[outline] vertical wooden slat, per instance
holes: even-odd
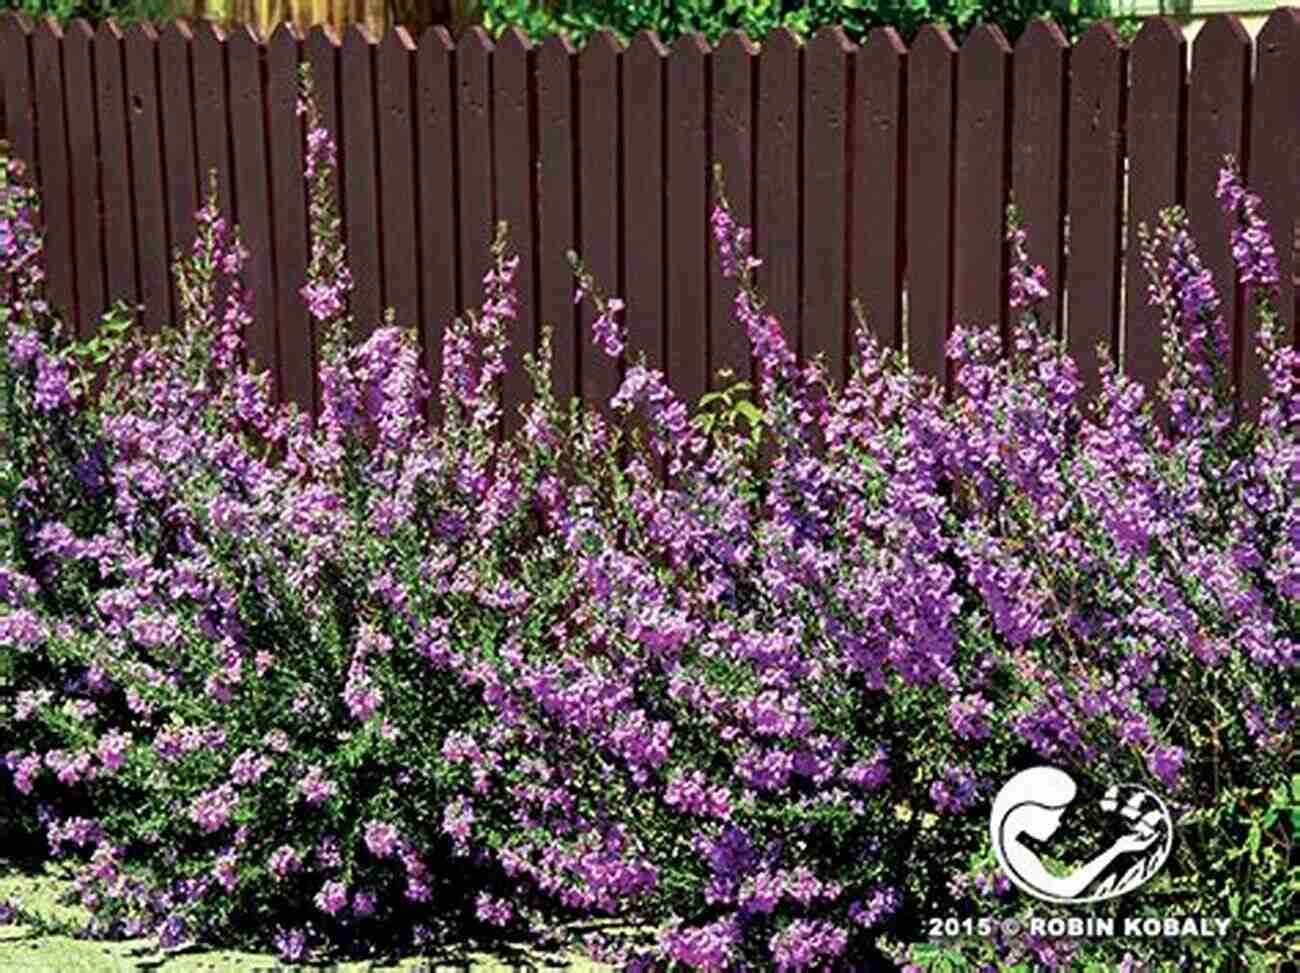
[[[1112,26],[1104,22],[1090,27],[1071,55],[1069,135],[1069,229],[1067,275],[1068,299],[1067,321],[1068,347],[1079,368],[1086,398],[1099,390],[1098,343],[1105,340],[1112,358],[1116,355],[1119,297],[1121,184],[1124,147],[1123,125],[1126,53]]]
[[[0,22],[0,59],[3,63],[6,110],[6,130],[15,156],[27,165],[29,178],[36,184],[38,179],[36,141],[36,108],[32,75],[30,46],[31,20],[24,15],[10,12],[4,15]]]
[[[521,30],[513,26],[499,39],[494,55],[495,176],[498,218],[508,223],[511,251],[520,258],[513,280],[518,297],[517,318],[509,324],[509,344],[502,387],[504,428],[509,434],[523,425],[519,407],[532,398],[532,382],[524,366],[523,353],[535,350],[536,344],[534,171],[531,126],[531,44]]]
[[[1262,214],[1267,221],[1278,258],[1280,272],[1278,310],[1285,334],[1291,335],[1294,342],[1300,343],[1300,324],[1297,320],[1296,293],[1296,241],[1293,232],[1300,236],[1300,136],[1296,123],[1296,106],[1300,101],[1300,7],[1275,10],[1257,37],[1257,62],[1250,120],[1249,175],[1250,188],[1262,197]],[[1253,410],[1266,390],[1267,379],[1255,343],[1258,322],[1253,314],[1249,317],[1242,371],[1242,384],[1245,406]]]
[[[1242,165],[1246,146],[1246,108],[1251,71],[1251,41],[1236,16],[1217,15],[1209,19],[1194,40],[1189,84],[1186,205],[1190,228],[1206,267],[1210,269],[1222,301],[1221,310],[1233,357],[1231,374],[1236,382],[1242,355],[1242,338],[1235,283],[1236,275],[1224,218],[1215,194],[1225,154],[1232,154]]]
[[[667,63],[666,116],[668,123],[665,151],[668,165],[667,222],[668,255],[667,344],[667,375],[675,391],[692,410],[697,399],[707,390],[709,370],[708,354],[709,312],[707,245],[709,231],[707,187],[711,177],[708,171],[708,138],[706,113],[708,45],[699,34],[686,34],[674,44]]]
[[[345,218],[349,261],[354,281],[351,306],[359,336],[367,336],[380,325],[384,309],[383,266],[381,251],[382,215],[376,148],[374,47],[364,27],[354,23],[344,34],[340,57],[340,87],[344,109],[339,117],[345,164],[341,166],[347,204]]]
[[[1010,122],[1008,108],[1011,74],[1011,49],[999,27],[983,24],[968,36],[959,54],[957,87],[960,94],[957,108],[954,171],[954,248],[953,321],[977,327],[1005,327],[1007,299],[1005,229],[1005,214],[1007,201]]]
[[[1148,304],[1148,278],[1143,265],[1137,227],[1144,222],[1150,231],[1158,225],[1160,210],[1181,202],[1184,183],[1184,153],[1170,149],[1185,144],[1185,104],[1186,43],[1180,27],[1170,18],[1161,17],[1148,19],[1132,45],[1129,56],[1128,133],[1128,197],[1123,361],[1125,373],[1145,387],[1149,395],[1154,393],[1164,372],[1160,314]]]
[[[162,126],[170,238],[173,249],[173,277],[175,252],[189,253],[195,237],[195,212],[201,205],[195,149],[194,100],[191,63],[191,32],[183,21],[173,21],[164,28],[159,40],[159,68],[162,81],[161,92]],[[179,321],[180,308],[178,303],[173,306],[173,321]],[[173,286],[173,299],[179,302],[178,290]]]
[[[312,28],[307,34],[304,46],[304,55],[309,68],[316,103],[320,116],[320,123],[330,134],[336,149],[338,163],[330,178],[331,191],[339,214],[346,214],[347,202],[340,169],[344,160],[339,121],[339,73],[340,45],[334,27],[321,25]],[[313,397],[315,402],[321,402],[321,387],[319,369],[313,371]],[[340,222],[341,232],[346,242],[346,222]],[[312,236],[310,226],[308,235],[309,247]]]
[[[722,166],[725,186],[735,219],[743,226],[753,225],[754,134],[753,113],[756,47],[741,33],[729,31],[713,53],[712,130],[711,158]],[[736,281],[723,279],[716,245],[711,236],[708,244],[711,273],[710,388],[718,388],[737,381],[751,379],[751,354],[747,334],[734,316],[734,302],[737,291]],[[732,377],[724,381],[717,378],[721,369],[730,370]],[[638,183],[628,182],[635,194]],[[711,194],[710,211],[716,201]],[[639,119],[640,115],[630,114],[628,118]]]
[[[853,125],[850,232],[851,270],[848,294],[861,300],[869,329],[885,347],[900,348],[902,337],[902,278],[904,263],[903,203],[905,171],[903,161],[905,126],[906,48],[893,28],[878,28],[872,31],[855,55],[853,103],[856,114]]]
[[[281,24],[272,36],[268,49],[267,100],[272,196],[275,201],[274,236],[277,284],[276,295],[282,398],[296,403],[309,413],[314,409],[314,374],[316,362],[311,321],[299,293],[305,281],[309,257],[303,150],[303,120],[297,113],[299,64],[302,56],[299,36],[289,24]]]
[[[1011,157],[1012,194],[1024,224],[1030,261],[1044,266],[1051,295],[1039,310],[1041,322],[1048,333],[1061,336],[1064,273],[1065,159],[1068,110],[1067,105],[1069,45],[1059,27],[1047,21],[1032,21],[1017,43],[1014,55],[1014,112]]]
[[[482,279],[491,265],[490,245],[496,216],[492,190],[492,62],[493,43],[482,28],[475,27],[460,38],[457,49],[458,106],[457,110],[460,183],[461,299],[468,306],[476,307],[481,304],[484,294]]]
[[[911,367],[944,385],[948,371],[945,350],[952,310],[952,169],[954,146],[954,95],[957,49],[945,28],[925,26],[914,42],[908,56],[907,235],[907,350]]]
[[[441,376],[442,344],[446,326],[459,313],[457,240],[458,236],[456,189],[457,183],[453,46],[448,32],[440,26],[426,30],[418,45],[416,71],[417,82],[416,119],[417,155],[420,165],[420,232],[421,242],[422,338],[425,360],[434,391],[430,412],[435,419],[441,413],[437,391]]]
[[[64,68],[68,130],[68,151],[72,167],[71,177],[75,186],[73,220],[76,231],[74,239],[79,317],[78,335],[83,338],[92,337],[107,305],[104,276],[104,259],[99,192],[99,147],[96,132],[93,31],[86,21],[78,19],[69,24],[64,41]]]
[[[584,264],[607,293],[623,297],[618,275],[620,266],[619,185],[619,48],[617,39],[608,30],[593,34],[578,58],[580,157],[580,251]],[[579,370],[583,401],[603,411],[618,387],[620,377],[619,360],[611,359],[596,342],[592,329],[596,314],[591,302],[584,301],[579,310]]]
[[[768,310],[780,320],[789,346],[797,352],[799,345],[800,275],[801,197],[801,164],[802,54],[798,37],[784,27],[769,34],[759,54],[759,85],[755,203],[755,251],[763,262],[756,279],[766,298]]]
[[[144,306],[144,323],[147,329],[156,331],[170,321],[171,305],[167,205],[163,169],[157,58],[157,36],[151,24],[135,23],[128,28],[124,44],[126,72],[129,138],[131,146],[141,302]]]
[[[206,205],[211,187],[210,179],[215,170],[218,208],[230,222],[235,219],[233,184],[229,151],[229,129],[226,81],[226,51],[223,33],[209,22],[204,21],[195,26],[191,49],[194,77],[195,150],[200,206]]]
[[[803,203],[801,329],[801,352],[807,359],[823,354],[829,379],[842,386],[848,374],[847,319],[848,312],[846,235],[848,202],[846,195],[850,116],[847,104],[853,46],[840,28],[828,27],[818,32],[805,51]]]
[[[276,288],[272,220],[274,200],[270,191],[264,109],[265,102],[261,74],[262,47],[249,27],[241,26],[227,39],[230,79],[229,87],[235,192],[238,201],[241,235],[250,252],[245,279],[252,293],[252,322],[246,335],[247,354],[261,367],[270,370],[272,391],[279,396],[279,357],[276,318]]]
[[[383,191],[383,275],[385,283],[385,303],[395,310],[397,325],[405,329],[415,327],[420,319],[418,263],[420,255],[418,232],[418,191],[422,187],[416,176],[412,94],[415,46],[405,29],[399,27],[387,32],[377,52],[376,75],[378,98],[379,161]]]
[[[100,174],[105,248],[105,276],[109,302],[124,301],[133,307],[139,302],[139,289],[137,277],[135,215],[132,199],[132,164],[126,117],[125,74],[122,35],[117,26],[110,21],[99,25],[94,42],[96,77],[96,108],[101,150]]]
[[[667,50],[652,31],[639,32],[623,55],[623,193],[625,212],[623,232],[624,276],[628,314],[628,355],[644,352],[648,368],[664,368],[665,259],[664,68]]]
[[[62,65],[62,31],[55,20],[48,18],[34,27],[31,41],[37,116],[40,120],[37,130],[37,150],[40,161],[40,182],[48,297],[73,335],[79,333],[77,314],[72,212],[72,184],[68,148]]]
[[[332,28],[324,25],[313,27],[307,35],[304,47],[305,59],[309,66],[315,101],[320,114],[320,123],[332,136],[340,164],[342,157],[338,106],[339,96],[339,44],[337,35]],[[346,201],[340,173],[336,167],[331,180],[335,200],[341,211],[346,210]]]
[[[537,54],[538,141],[537,180],[538,260],[538,296],[541,322],[554,328],[552,381],[555,395],[562,404],[579,393],[577,363],[579,346],[573,302],[574,280],[565,253],[577,244],[575,197],[577,178],[575,163],[574,62],[577,58],[567,40],[552,35],[544,40]]]

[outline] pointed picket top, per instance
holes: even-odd
[[[645,57],[650,56],[667,57],[669,48],[663,43],[656,31],[644,29],[637,32],[632,39],[627,49],[627,56]]]
[[[857,47],[847,35],[841,26],[835,25],[827,25],[819,28],[807,42],[807,46],[810,51],[817,50],[833,51],[839,53],[850,53]]]
[[[275,51],[285,47],[291,47],[296,48],[302,38],[297,26],[288,21],[282,21],[274,28],[267,43],[268,47]]]
[[[1012,54],[1012,48],[1001,28],[996,25],[984,23],[979,25],[967,35],[961,47],[963,55],[973,54],[979,56],[995,55],[1008,55]]]
[[[230,50],[235,51],[246,48],[258,48],[261,43],[261,39],[254,26],[244,23],[233,26],[227,37],[227,43]]]
[[[1125,45],[1113,25],[1108,21],[1098,21],[1089,26],[1074,46],[1074,55],[1117,57]]]
[[[563,61],[576,54],[577,50],[570,39],[562,35],[551,34],[544,38],[538,49],[539,60],[544,59],[549,61],[557,59]]]
[[[679,36],[671,46],[671,52],[675,55],[693,57],[697,56],[703,58],[709,54],[710,48],[706,38],[700,32],[689,32]]]
[[[473,52],[481,52],[486,55],[494,50],[495,45],[487,31],[481,25],[474,25],[461,35],[458,42],[458,47],[462,53]]]
[[[525,32],[518,25],[511,25],[501,34],[496,43],[497,51],[526,52],[532,50],[535,45]]]
[[[67,43],[74,43],[82,45],[87,45],[93,41],[94,29],[86,19],[78,17],[68,22],[66,26],[64,35]]]
[[[783,51],[798,51],[803,45],[801,37],[788,27],[782,26],[770,31],[762,43],[761,48],[765,53],[770,49],[774,54]]]
[[[193,44],[197,47],[215,45],[219,47],[224,42],[225,34],[221,27],[209,20],[202,19],[195,25],[192,35]]]
[[[396,55],[402,56],[417,49],[415,43],[406,27],[398,25],[386,30],[378,44],[378,57],[382,58]]]
[[[1294,43],[1295,32],[1300,29],[1300,7],[1291,6],[1278,8],[1269,16],[1257,37],[1257,41],[1266,41],[1270,43]]]
[[[1054,21],[1035,19],[1027,25],[1014,47],[1017,57],[1027,52],[1048,53],[1064,52],[1070,48],[1069,41],[1060,27]]]
[[[52,39],[57,42],[63,39],[63,30],[58,20],[51,16],[46,16],[37,21],[32,32],[33,38]]]
[[[332,24],[316,24],[311,27],[306,36],[305,43],[309,50],[324,50],[332,48],[337,49],[342,45],[337,31]]]
[[[449,30],[443,25],[434,25],[426,28],[419,38],[418,44],[421,49],[426,45],[433,45],[442,50],[449,52],[454,50],[455,43]]]
[[[907,47],[894,27],[876,27],[871,30],[859,46],[859,50],[867,52],[872,56],[888,54],[893,57],[899,57],[907,54]]]
[[[938,52],[943,54],[956,55],[958,48],[946,27],[934,24],[925,24],[917,34],[910,48],[910,55],[925,55],[934,56],[930,52]]]
[[[26,14],[19,11],[9,11],[4,14],[3,19],[0,23],[0,29],[15,29],[23,33],[31,33],[33,26],[33,21],[31,17]]]
[[[579,52],[580,63],[599,63],[609,59],[616,59],[622,50],[622,45],[617,36],[611,30],[603,29],[591,34]]]
[[[1148,50],[1167,50],[1172,47],[1186,47],[1186,37],[1179,25],[1172,17],[1161,15],[1146,18],[1130,46],[1131,51]]]
[[[144,21],[138,21],[128,25],[125,35],[126,41],[129,45],[137,45],[147,43],[151,44],[157,42],[157,33],[152,24]]]
[[[346,27],[343,34],[341,47],[346,51],[362,50],[367,49],[375,43],[373,38],[367,26],[363,23],[353,22]]]
[[[187,21],[180,19],[173,19],[164,26],[159,36],[160,44],[170,47],[178,46],[183,47],[192,42],[192,31]]]
[[[1194,51],[1204,50],[1213,51],[1229,49],[1233,47],[1250,48],[1251,44],[1250,36],[1236,14],[1215,14],[1209,18],[1198,32],[1193,43]]]
[[[743,32],[735,30],[730,30],[723,34],[714,49],[715,53],[720,55],[726,52],[729,57],[736,58],[742,55],[751,56],[758,52],[758,45],[754,42]]]

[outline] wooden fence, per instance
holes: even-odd
[[[1070,47],[1053,26],[1033,25],[1012,50],[996,28],[978,29],[959,50],[943,30],[926,28],[908,49],[887,29],[856,46],[831,29],[804,42],[781,30],[758,45],[731,35],[714,48],[691,36],[667,48],[649,34],[624,45],[600,35],[579,52],[557,37],[535,46],[513,31],[495,43],[475,29],[455,45],[440,27],[414,41],[399,28],[374,44],[361,29],[314,29],[304,38],[283,26],[264,44],[246,28],[224,35],[212,26],[57,27],[8,15],[0,25],[4,129],[19,156],[35,164],[45,203],[51,297],[87,335],[111,298],[142,302],[146,327],[157,328],[175,313],[169,255],[189,243],[206,171],[218,171],[221,202],[237,219],[252,250],[256,314],[250,353],[273,369],[281,396],[314,403],[313,334],[298,297],[308,253],[302,121],[295,113],[297,64],[308,61],[341,152],[339,187],[359,321],[372,329],[391,305],[400,324],[418,327],[435,376],[444,322],[480,299],[493,221],[508,220],[519,262],[520,316],[503,394],[509,415],[530,390],[520,359],[543,320],[557,326],[557,390],[598,400],[615,390],[620,369],[591,346],[589,309],[575,306],[566,250],[576,248],[609,291],[628,299],[631,352],[642,351],[689,398],[716,384],[719,368],[749,374],[748,346],[730,317],[734,287],[721,277],[709,234],[710,164],[721,162],[738,215],[755,226],[761,284],[801,355],[824,352],[836,377],[847,371],[852,297],[863,299],[873,329],[929,374],[944,375],[943,341],[953,322],[1006,323],[1004,211],[1011,192],[1026,216],[1031,253],[1045,264],[1056,293],[1049,315],[1096,387],[1095,343],[1108,340],[1128,371],[1150,385],[1161,372],[1160,337],[1146,300],[1134,228],[1168,204],[1183,203],[1222,289],[1242,389],[1255,398],[1263,383],[1240,293],[1233,300],[1229,249],[1213,189],[1224,153],[1242,159],[1280,245],[1286,322],[1296,322],[1294,237],[1300,188],[1300,9],[1276,10],[1254,45],[1234,17],[1212,18],[1190,50],[1175,22],[1154,18],[1128,47],[1104,24]]]

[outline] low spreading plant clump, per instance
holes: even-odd
[[[242,335],[251,318],[244,248],[211,202],[176,273],[182,320],[156,336],[111,327],[90,345],[71,341],[43,297],[35,196],[11,161],[0,204],[3,354],[0,369],[0,785],[56,856],[76,860],[92,937],[155,935],[161,944],[274,945],[284,959],[422,949],[455,937],[552,939],[573,918],[617,915],[633,930],[585,939],[590,956],[632,969],[1125,968],[1259,969],[1296,942],[1294,711],[1300,618],[1300,368],[1272,309],[1278,268],[1255,198],[1226,167],[1220,188],[1241,280],[1251,291],[1270,386],[1255,420],[1236,415],[1219,297],[1177,210],[1147,242],[1153,306],[1163,323],[1169,371],[1153,401],[1103,356],[1101,398],[1085,410],[1075,365],[1036,319],[1047,285],[1013,222],[1011,299],[1019,314],[1007,355],[996,332],[960,328],[949,343],[958,383],[949,399],[860,326],[853,378],[837,389],[816,361],[799,364],[756,288],[758,261],[721,195],[711,225],[756,362],[758,403],[700,425],[658,372],[633,356],[605,417],[551,393],[549,334],[527,363],[536,385],[519,435],[503,432],[497,390],[516,306],[508,238],[498,233],[482,308],[447,327],[435,422],[415,334],[387,324],[359,343],[347,310],[350,280],[329,189],[334,149],[306,97],[313,256],[303,295],[320,338],[321,414],[274,403],[267,376],[244,365]],[[1139,892],[1094,906],[1098,914],[1229,916],[1224,938],[1072,939],[999,929],[991,937],[927,941],[928,918],[1075,914],[1012,892],[988,848],[989,800],[1018,769],[1045,763],[1066,769],[1085,791],[1139,781],[1169,802],[1177,830],[1169,864]],[[624,352],[623,308],[577,263],[579,293],[598,308],[593,339],[614,357]]]

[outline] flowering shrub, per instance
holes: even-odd
[[[413,335],[388,323],[357,345],[346,306],[350,283],[329,188],[334,149],[306,98],[313,254],[302,296],[322,337],[320,416],[279,405],[240,354],[251,305],[240,275],[247,253],[210,202],[176,277],[183,315],[176,328],[91,355],[66,339],[42,298],[34,195],[19,183],[3,189],[0,248],[4,271],[0,560],[0,723],[8,796],[25,801],[54,855],[77,857],[93,935],[272,945],[291,963],[321,952],[423,947],[454,936],[557,938],[566,919],[612,914],[640,930],[583,940],[592,956],[632,968],[767,969],[1036,963],[1050,968],[1195,957],[1198,966],[1278,956],[1294,932],[1292,735],[1300,599],[1296,352],[1282,341],[1270,301],[1278,269],[1252,197],[1228,168],[1221,187],[1241,279],[1252,287],[1271,387],[1256,423],[1234,422],[1217,296],[1176,211],[1149,241],[1148,262],[1171,365],[1159,395],[1170,421],[1158,423],[1141,389],[1106,365],[1101,400],[1084,416],[1075,366],[1036,324],[1046,282],[1012,223],[1012,293],[1021,316],[1006,359],[995,334],[961,328],[951,339],[959,386],[951,402],[860,328],[853,379],[834,389],[817,361],[799,365],[756,289],[750,239],[721,198],[712,227],[758,367],[759,416],[749,424],[694,424],[660,373],[633,359],[606,419],[550,393],[549,333],[528,365],[537,389],[518,437],[501,433],[497,389],[516,306],[508,241],[498,232],[484,306],[447,327],[438,425],[424,419],[431,388]],[[923,945],[926,916],[1065,914],[1011,895],[986,841],[991,792],[1018,769],[1048,761],[1089,787],[1139,779],[1168,800],[1177,818],[1175,851],[1161,876],[1121,902],[1137,914],[1232,916],[1224,940],[1074,941],[1024,935]],[[622,307],[577,263],[579,291],[598,307],[594,338],[613,355],[623,349]]]

